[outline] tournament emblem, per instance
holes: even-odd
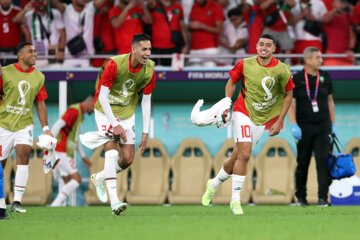
[[[18,100],[18,104],[21,105],[25,105],[26,101],[26,98],[25,97],[28,92],[30,88],[30,85],[27,81],[23,80],[21,81],[20,81],[18,85],[18,89],[20,94],[20,96]]]
[[[321,77],[319,78],[321,83],[324,83],[324,77],[323,76],[319,76]]]

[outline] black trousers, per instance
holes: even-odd
[[[327,200],[328,196],[329,185],[331,182],[328,167],[328,158],[330,150],[330,145],[331,141],[329,136],[331,132],[331,125],[330,121],[320,122],[322,123],[312,124],[304,124],[298,123],[302,131],[302,138],[297,144],[297,150],[298,154],[297,159],[297,168],[295,174],[295,180],[296,190],[295,194],[298,199],[306,199],[306,187],[308,172],[308,168],[311,160],[312,152],[314,152],[316,163],[318,186],[318,198],[321,199]]]

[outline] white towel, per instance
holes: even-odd
[[[55,168],[59,160],[55,152],[56,145],[57,143],[57,139],[46,134],[43,134],[39,136],[39,140],[37,144],[40,148],[45,149],[45,151],[43,157],[43,169],[46,174],[50,171],[50,170]]]
[[[79,135],[80,140],[82,144],[91,149],[94,149],[102,145],[111,140],[114,140],[114,138],[106,136],[104,133],[100,132],[87,132],[87,133]]]
[[[227,127],[230,123],[231,114],[230,113],[224,114],[225,111],[231,108],[231,100],[229,97],[225,97],[215,104],[209,109],[202,111],[200,111],[200,109],[203,105],[204,102],[203,99],[198,100],[198,101],[195,105],[191,113],[191,120],[195,125],[200,126],[205,126],[214,125],[216,124],[218,128],[222,128]]]

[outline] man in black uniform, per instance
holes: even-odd
[[[326,207],[331,204],[327,201],[330,181],[328,166],[328,157],[330,149],[330,134],[336,134],[334,101],[332,96],[333,88],[331,78],[327,72],[320,70],[323,61],[320,50],[314,47],[308,47],[303,51],[305,64],[304,69],[293,76],[295,87],[293,91],[293,101],[289,111],[289,116],[292,134],[297,141],[297,167],[295,175],[296,190],[295,194],[298,200],[297,206],[307,206],[309,205],[306,199],[306,186],[309,164],[313,151],[315,155],[318,183],[318,206]]]

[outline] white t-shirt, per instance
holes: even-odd
[[[299,20],[295,26],[295,34],[296,40],[317,40],[321,41],[321,40],[320,36],[315,36],[308,32],[304,30],[305,20],[301,19],[302,20]],[[324,4],[321,0],[310,0],[312,14],[320,21],[327,12],[327,10]],[[292,8],[291,12],[293,16],[294,17],[298,16],[301,13],[301,6],[304,10],[307,6],[307,5],[303,3],[300,3],[300,0],[295,0],[297,5]]]
[[[42,42],[46,50],[49,44],[54,45],[59,45],[60,35],[59,30],[64,29],[64,25],[62,17],[60,12],[56,9],[51,9],[53,17],[52,21],[49,14],[45,14],[44,16],[39,13],[36,15],[34,15],[34,10],[28,11],[25,15],[27,21],[27,25],[29,29],[31,34],[32,41],[36,46],[38,42]],[[42,37],[40,24],[39,17],[40,17],[43,25],[47,33],[49,33],[49,40],[44,31]],[[47,56],[47,50],[46,54]]]
[[[95,52],[93,44],[93,35],[94,21],[95,9],[93,0],[85,5],[85,7],[81,13],[77,12],[74,8],[72,4],[66,5],[65,11],[63,16],[66,32],[66,42],[67,42],[76,36],[81,33],[81,29],[83,29],[83,33],[82,35],[84,40],[86,44],[86,49],[80,54],[94,54]],[[81,27],[80,22],[83,17],[84,17],[85,22],[83,27]],[[66,46],[66,54],[70,54],[70,53]]]

